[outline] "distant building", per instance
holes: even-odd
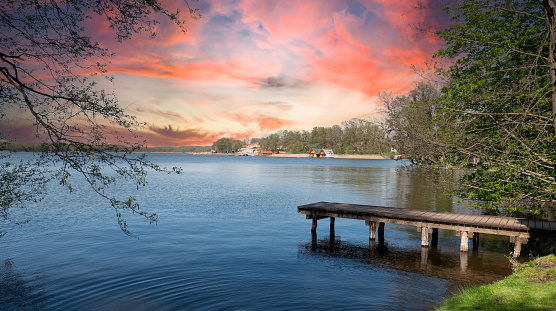
[[[237,153],[243,155],[257,155],[259,154],[260,146],[261,145],[255,144],[247,144],[240,148]]]
[[[333,150],[328,148],[318,149],[320,148],[314,148],[309,152],[310,156],[315,158],[328,157],[334,157],[337,155],[335,154],[334,154]]]
[[[322,149],[318,148],[314,148],[312,149],[311,149],[310,153],[309,153],[311,157],[316,158],[322,157],[325,155],[322,153]]]
[[[278,154],[280,152],[276,151],[260,151],[258,155],[261,156],[270,156],[274,154]]]

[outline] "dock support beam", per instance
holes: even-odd
[[[376,237],[376,233],[377,223],[373,221],[366,221],[366,225],[370,226],[369,227],[369,240],[375,241]]]
[[[518,241],[516,241],[514,248],[513,256],[514,258],[518,258],[520,256],[521,250],[521,243]]]
[[[510,237],[510,242],[515,244],[514,245],[513,257],[516,258],[520,257],[520,256],[522,245],[528,243],[528,239],[520,236],[513,236],[515,237]]]
[[[311,230],[312,232],[316,232],[317,227],[317,223],[318,219],[317,217],[313,217],[312,220],[312,225]]]
[[[429,228],[427,227],[421,227],[421,246],[424,247],[428,247],[429,245]]]
[[[333,248],[335,244],[335,230],[334,225],[335,221],[335,217],[330,217],[330,239],[329,237],[330,243],[330,247]]]
[[[380,241],[384,239],[384,231],[385,223],[383,222],[379,222],[378,231],[378,235],[379,241]]]
[[[431,247],[437,247],[438,245],[438,228],[432,228],[432,234],[431,243]]]
[[[474,251],[478,250],[479,244],[479,233],[475,232],[473,234],[473,251]]]
[[[312,219],[312,223],[311,232],[316,232],[317,228],[317,221],[320,219],[328,218],[330,216],[320,216],[308,214],[306,216],[307,219]],[[332,227],[332,222],[331,225]]]
[[[468,251],[469,237],[469,232],[467,231],[461,231],[461,239],[460,248],[460,252],[466,252]]]

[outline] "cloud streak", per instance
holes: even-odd
[[[210,133],[200,129],[188,129],[180,130],[179,128],[175,129],[171,125],[160,127],[153,125],[149,126],[147,131],[144,130],[140,132],[141,138],[146,140],[149,146],[176,146],[199,145],[207,145],[214,141],[221,133]]]

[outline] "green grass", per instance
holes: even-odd
[[[459,294],[446,300],[443,306],[437,309],[438,311],[459,310],[522,310],[526,311],[551,310],[556,310],[556,255],[549,255],[519,266],[517,272],[498,282],[484,286],[466,289]]]

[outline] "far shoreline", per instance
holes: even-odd
[[[376,160],[382,160],[389,159],[389,158],[381,155],[373,154],[364,155],[337,155],[331,158],[342,159],[355,159]],[[287,153],[283,154],[277,153],[279,154],[274,154],[267,157],[274,157],[295,158],[310,158],[312,157],[308,154],[289,154]]]
[[[392,158],[381,155],[375,154],[364,154],[362,155],[350,154],[348,155],[337,155],[334,157],[329,157],[328,159],[350,159],[373,160],[387,160]],[[286,153],[278,153],[276,154],[262,156],[260,157],[279,158],[312,158],[311,155],[303,153],[302,154]],[[222,153],[210,153],[202,152],[204,153],[186,152],[147,152],[150,153],[185,153],[195,155],[212,155],[235,156],[242,156],[238,154],[228,153],[230,154]],[[258,155],[247,155],[250,156],[260,156]]]

